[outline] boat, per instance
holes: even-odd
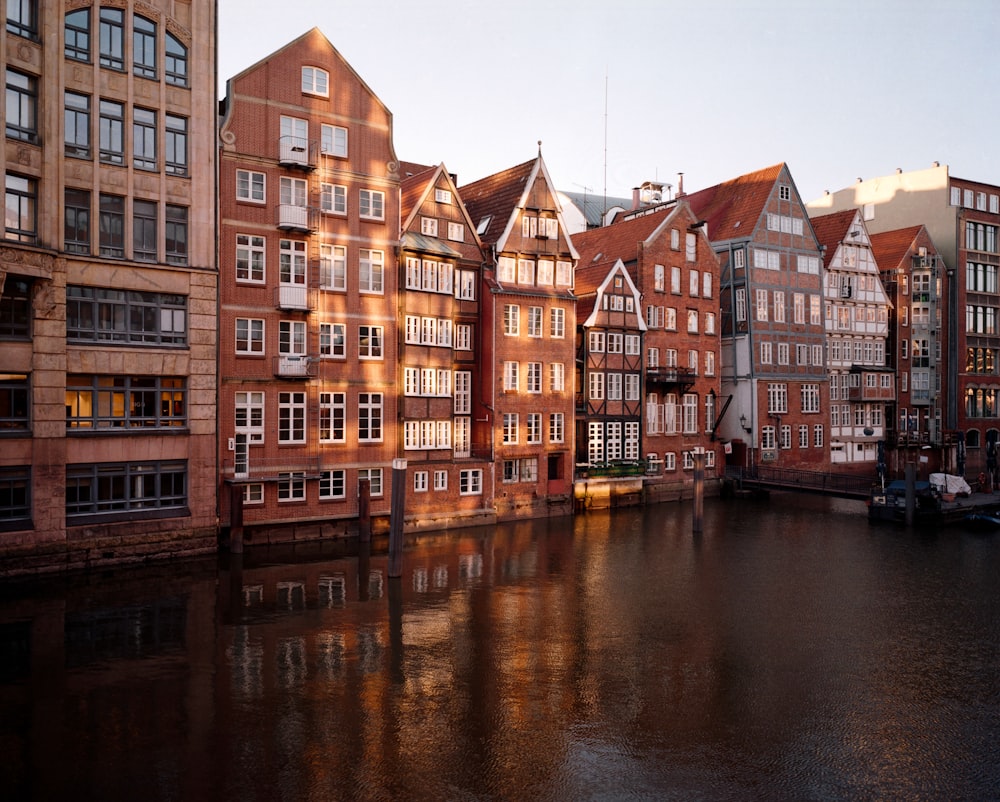
[[[970,529],[982,532],[990,532],[1000,530],[1000,513],[994,511],[992,512],[976,512],[968,513],[962,520],[963,525]]]
[[[991,519],[996,521],[996,528],[1000,528],[1000,498],[992,493],[974,492],[967,494],[942,493],[940,487],[928,481],[915,481],[914,486],[914,502],[913,521],[914,525],[959,523],[965,522],[973,526],[985,528],[993,526]],[[868,503],[869,522],[889,522],[906,523],[906,484],[904,480],[893,480],[885,485],[874,487]]]

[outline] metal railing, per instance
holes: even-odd
[[[866,499],[870,497],[873,479],[865,476],[784,468],[762,465],[748,467],[725,466],[725,478],[736,481],[742,487],[766,489],[783,489],[817,493],[847,498]]]

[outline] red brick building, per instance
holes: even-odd
[[[392,145],[392,115],[318,29],[314,29],[229,80],[221,125],[220,190],[219,448],[223,456],[221,522],[236,529],[242,521],[249,539],[304,537],[345,530],[357,519],[360,481],[369,482],[373,516],[388,513],[391,466],[397,447],[397,335],[398,301],[396,259],[400,228],[398,167]]]
[[[469,473],[464,492],[480,491],[491,494],[499,519],[569,513],[572,509],[574,395],[573,388],[576,318],[573,292],[576,251],[567,233],[553,184],[540,154],[537,158],[459,188],[484,247],[490,249],[491,263],[485,277],[481,315],[484,381],[473,426],[473,442],[480,441],[479,424],[492,440],[493,452],[492,475]]]
[[[826,434],[829,417],[829,396],[825,357],[825,336],[821,253],[806,212],[787,165],[781,163],[685,196],[706,231],[721,262],[722,364],[722,395],[733,398],[719,431],[728,439],[748,439],[752,447],[748,459],[782,467],[821,470],[829,465]]]
[[[403,217],[399,266],[400,306],[398,387],[401,391],[397,449],[407,460],[406,518],[408,526],[443,528],[456,522],[475,523],[493,520],[495,516],[488,494],[467,492],[472,471],[484,476],[490,469],[491,444],[482,430],[473,433],[474,399],[482,398],[484,334],[479,313],[483,282],[484,253],[478,236],[450,174],[443,164],[433,167],[403,163],[401,204]]]

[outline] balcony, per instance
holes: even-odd
[[[314,143],[302,137],[290,136],[281,136],[279,140],[279,164],[286,167],[291,167],[307,171],[316,170],[316,148]]]
[[[277,228],[287,231],[312,232],[312,214],[309,207],[290,204],[279,204],[278,209],[278,213]]]
[[[274,375],[283,378],[295,378],[306,379],[314,376],[315,359],[304,355],[282,355],[274,358]]]
[[[277,309],[291,311],[312,311],[315,307],[315,293],[303,284],[281,284],[276,288],[275,299],[275,305]]]
[[[248,456],[244,457],[228,458],[223,461],[223,478],[229,481],[274,481],[289,473],[303,474],[306,479],[314,479],[319,477],[323,469],[320,457],[312,455],[290,456],[285,457],[269,458]]]
[[[648,389],[661,388],[669,388],[684,393],[694,385],[697,373],[688,368],[676,367],[646,367],[646,384]]]

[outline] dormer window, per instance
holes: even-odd
[[[325,70],[319,68],[307,66],[302,66],[302,75],[301,88],[303,93],[328,97],[329,93],[329,73]]]
[[[481,236],[486,232],[492,219],[492,216],[487,216],[481,219],[477,227],[477,234]]]

